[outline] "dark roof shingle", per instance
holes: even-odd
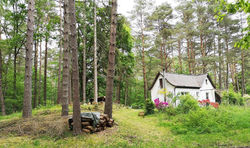
[[[207,77],[207,74],[197,75],[191,75],[177,74],[169,73],[165,73],[165,79],[171,84],[176,87],[195,87],[200,88],[202,84]],[[162,76],[162,73],[161,74]]]

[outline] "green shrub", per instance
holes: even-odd
[[[231,91],[226,91],[222,93],[222,99],[224,104],[228,104],[239,105],[244,105],[244,99],[241,95],[240,93],[236,93],[236,92],[229,90]]]
[[[198,101],[194,99],[191,95],[182,95],[184,96],[180,96],[180,103],[177,108],[177,110],[181,113],[185,113],[185,114],[192,110],[196,110],[200,108],[198,104]]]
[[[174,106],[170,106],[165,109],[165,113],[169,116],[173,116],[177,115],[177,111],[176,108],[172,107]]]
[[[231,129],[236,129],[237,124],[236,120],[233,119],[233,115],[231,113],[227,112],[224,110],[220,110],[208,107],[209,108],[203,108],[196,110],[192,110],[187,114],[178,114],[174,120],[174,123],[171,128],[171,131],[176,134],[185,134],[188,132],[200,134],[212,133],[223,132],[227,131]]]
[[[186,116],[185,121],[183,124],[185,128],[186,128],[190,131],[194,131],[196,133],[200,133],[198,134],[205,133],[210,133],[226,131],[227,129],[232,128],[235,124],[236,123],[232,120],[232,116],[229,113],[214,109],[210,108],[201,108],[200,110],[192,111]]]
[[[152,114],[154,113],[154,110],[155,106],[151,99],[146,99],[145,104],[145,115]]]
[[[130,106],[134,109],[140,109],[144,108],[144,103],[138,102],[134,103]]]

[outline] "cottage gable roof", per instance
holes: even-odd
[[[213,86],[215,88],[214,84],[213,84],[211,79],[208,74],[196,75],[191,75],[179,74],[169,73],[165,73],[165,78],[167,81],[169,83],[175,87],[186,88],[200,88],[205,79],[208,78]],[[162,73],[158,73],[152,85],[149,89],[151,89],[154,85],[156,80],[158,79],[159,75],[163,75]]]

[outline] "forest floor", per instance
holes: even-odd
[[[198,134],[193,133],[183,134],[173,134],[168,126],[161,126],[162,119],[161,114],[157,114],[146,116],[143,118],[138,116],[138,112],[142,111],[131,109],[117,105],[115,105],[113,111],[113,116],[117,125],[102,132],[91,134],[83,134],[79,136],[73,136],[71,131],[68,129],[67,118],[60,117],[61,106],[43,107],[42,108],[33,110],[33,117],[28,120],[23,120],[21,117],[21,113],[17,113],[10,115],[4,117],[0,115],[0,147],[42,147],[40,148],[49,147],[124,147],[198,147],[245,147],[250,146],[250,127],[237,130],[232,130],[220,133]],[[101,111],[103,106],[98,109],[93,106],[82,106],[82,111]],[[245,115],[249,116],[245,119],[249,120],[250,109],[247,109],[247,113]],[[72,109],[70,106],[70,114],[72,114]]]

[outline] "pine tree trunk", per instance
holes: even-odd
[[[192,72],[191,67],[191,63],[190,56],[191,58],[190,54],[191,56],[190,49],[190,43],[188,38],[187,41],[187,48],[188,62],[189,74],[193,73]]]
[[[147,86],[147,83],[146,70],[145,58],[144,47],[145,49],[144,44],[144,33],[143,26],[141,26],[141,34],[142,48],[142,63],[143,73],[144,87],[144,98],[146,101],[147,97],[147,88],[148,90]],[[141,24],[143,24],[143,17],[141,13],[140,18]]]
[[[126,80],[125,84],[126,82],[125,87],[125,106],[127,106],[128,98],[128,78],[126,78]]]
[[[229,80],[228,82],[229,78],[229,60],[228,53],[229,55],[228,43],[228,39],[227,38],[225,39],[226,45],[226,76],[225,80],[226,78],[225,83],[225,88],[228,89],[229,87]]]
[[[235,93],[237,90],[237,88],[235,78],[234,64],[234,58],[231,65],[230,63],[230,68],[232,83]]]
[[[68,95],[68,103],[71,104],[72,98],[72,52],[69,47],[69,72],[68,87],[68,92],[69,90]]]
[[[41,72],[42,74],[42,40],[40,40],[40,49],[39,53],[40,51],[39,55],[40,53],[39,60],[40,58],[39,65],[39,81],[38,86],[39,84],[38,89],[38,94],[39,96],[38,101],[38,105],[42,104],[41,103],[41,93],[42,79]]]
[[[3,91],[1,90],[3,90],[2,83],[2,52],[0,47],[0,98],[1,108],[1,112],[3,116],[6,115],[5,108],[5,104],[3,95]],[[1,40],[1,27],[0,29],[0,42]]]
[[[182,41],[178,40],[178,56],[180,69],[180,73],[182,73],[183,72],[182,61],[181,46],[181,42]]]
[[[33,41],[34,23],[34,17],[35,1],[33,0],[29,0],[28,6],[28,10],[27,29],[27,34],[26,49],[25,68],[25,75],[24,90],[23,109],[23,115],[22,113],[23,118],[28,118],[32,116],[32,103],[31,105],[32,99],[32,59]]]
[[[83,54],[82,52],[83,56],[83,68],[82,66],[83,70],[82,82],[83,80],[82,84],[83,98],[83,103],[86,103],[86,13],[85,15],[86,11],[86,0],[84,2],[84,10],[83,15],[84,19],[83,32],[84,30],[83,36],[84,34],[83,43]]]
[[[17,92],[16,87],[16,77],[17,69],[16,71],[17,59],[17,50],[15,46],[14,53],[14,72],[13,85],[13,90],[14,94],[13,99],[16,100],[16,96]]]
[[[163,61],[163,43],[161,43],[161,48],[160,46],[161,50],[161,54],[160,52],[161,59],[161,63],[162,69],[164,68]]]
[[[63,73],[62,84],[62,88],[63,92],[61,101],[62,107],[62,111],[61,115],[64,116],[68,116],[68,106],[69,88],[69,54],[69,20],[68,16],[69,10],[68,11],[69,4],[68,0],[64,0],[64,36],[63,40],[64,39],[63,60]]]
[[[216,59],[215,61],[216,55],[216,49],[215,36],[214,37],[214,42],[213,40],[214,46],[214,52],[213,56],[214,60],[214,65],[213,69],[214,73],[213,71],[214,77],[214,83],[216,87],[217,82],[217,78],[216,74],[217,76],[217,72]]]
[[[220,43],[220,39],[218,36],[218,46],[219,60],[219,88],[221,91],[222,87],[222,56],[221,58],[222,54]]]
[[[60,46],[59,49],[60,47],[59,54],[59,61],[58,66],[59,64],[58,75],[58,80],[57,93],[58,91],[57,96],[57,104],[60,104],[61,103],[62,93],[61,74],[61,66],[62,50],[62,38],[60,38],[59,45]],[[60,37],[62,37],[62,33],[63,35],[62,30],[62,12],[61,8],[62,0],[60,0],[59,4],[60,8],[59,7],[60,11]]]
[[[242,48],[241,53],[241,80],[242,84],[241,82],[241,87],[242,91],[241,89],[241,95],[243,96],[245,93],[245,60],[244,55],[245,57],[244,52],[244,51]]]
[[[94,101],[97,102],[98,95],[98,91],[97,88],[98,90],[97,77],[97,45],[96,40],[97,42],[96,27],[96,1],[94,0]]]
[[[73,119],[74,123],[73,130],[74,134],[77,135],[81,133],[81,113],[80,104],[79,85],[79,78],[78,59],[77,40],[76,26],[75,7],[75,0],[69,0],[69,7],[70,31],[71,31],[70,38],[69,47],[72,51],[72,74],[73,98]]]
[[[35,48],[34,63],[35,74],[34,83],[34,101],[33,104],[34,102],[33,107],[36,108],[37,106],[37,73],[38,59],[38,40],[35,40]]]
[[[120,88],[121,78],[121,73],[117,73],[119,74],[117,88],[117,92],[115,93],[117,93],[116,97],[117,99],[117,103],[120,104],[120,93],[121,95],[120,90],[121,92]]]
[[[114,81],[115,65],[115,57],[116,39],[116,27],[117,19],[116,21],[117,13],[117,0],[112,0],[111,20],[110,35],[110,41],[109,58],[107,75],[106,82],[106,96],[104,112],[106,115],[107,113],[109,117],[112,118],[112,104],[113,86]]]
[[[193,48],[193,43],[191,39],[190,41],[190,46],[191,52],[190,50],[191,54],[190,52],[191,55],[190,60],[191,58],[191,68],[192,74],[195,74],[195,54]]]
[[[206,68],[205,61],[204,57],[205,59],[205,52],[203,42],[203,37],[201,33],[200,36],[200,45],[202,57],[202,73],[206,73]]]
[[[43,101],[44,105],[45,106],[46,106],[47,96],[47,58],[48,44],[48,38],[46,35],[45,40],[45,52],[44,67],[44,93],[43,91],[44,95],[44,103]]]

